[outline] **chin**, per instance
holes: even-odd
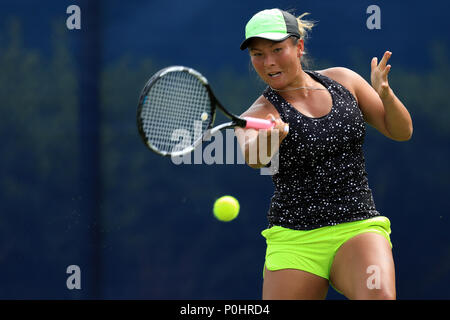
[[[272,83],[268,82],[268,85],[272,88],[278,90],[283,90],[286,86],[287,85],[281,84]]]
[[[287,79],[282,77],[283,78],[275,79],[270,79],[272,78],[267,79],[266,83],[273,89],[282,90],[289,86],[289,81],[288,83]]]

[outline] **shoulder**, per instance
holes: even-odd
[[[386,127],[385,120],[385,110],[382,102],[379,96],[370,84],[365,79],[355,72],[347,68],[338,67],[322,70],[317,72],[330,78],[338,82],[349,90],[355,97],[366,122],[387,137],[393,139]]]
[[[344,86],[347,90],[348,89],[356,98],[357,96],[356,92],[362,81],[365,81],[359,74],[352,70],[348,68],[342,67],[334,67],[330,68],[321,70],[317,70],[316,72],[330,78]]]
[[[255,102],[240,116],[250,116],[254,117],[265,118],[268,114],[272,114],[277,117],[279,117],[279,114],[275,107],[262,95],[260,97],[255,100]]]
[[[333,67],[331,68],[315,71],[330,78],[338,82],[343,83],[351,83],[358,80],[361,76],[359,74],[352,70],[348,68],[344,67]]]

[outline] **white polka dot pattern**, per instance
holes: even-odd
[[[365,133],[365,124],[362,114],[354,97],[347,89],[335,81],[316,72],[305,71],[312,77],[324,85],[330,93],[333,103],[330,113],[320,118],[311,118],[303,115],[274,90],[267,88],[264,92],[264,97],[270,101],[278,111],[283,121],[289,123],[290,128],[289,133],[280,146],[278,173],[272,176],[275,189],[268,214],[269,227],[275,225],[298,230],[308,230],[341,223],[365,219],[380,215],[375,206],[371,190],[368,184],[363,148]]]

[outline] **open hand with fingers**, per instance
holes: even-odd
[[[384,54],[382,59],[378,65],[378,58],[374,57],[371,62],[371,80],[372,86],[381,98],[385,97],[389,94],[390,90],[388,79],[388,74],[391,68],[391,65],[386,65],[393,53],[387,50]]]

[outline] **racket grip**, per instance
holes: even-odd
[[[273,126],[274,128],[275,123],[269,120],[261,119],[259,118],[249,117],[242,118],[246,120],[246,129],[250,128],[255,129],[271,129]]]

